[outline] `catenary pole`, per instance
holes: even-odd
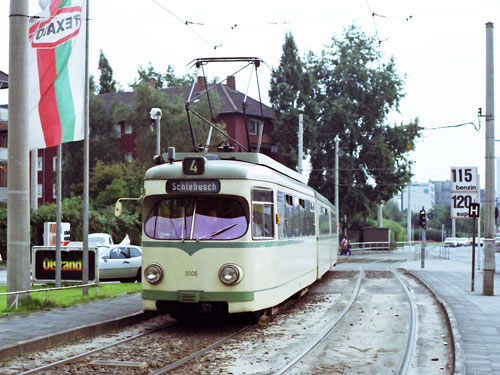
[[[495,157],[494,112],[494,68],[493,33],[493,23],[489,21],[486,25],[486,122],[485,139],[486,143],[485,172],[486,183],[485,190],[485,222],[484,229],[485,233],[484,248],[483,289],[483,295],[488,296],[494,295],[495,257],[495,246],[494,242],[495,234],[495,174],[494,167]]]
[[[334,140],[335,142],[335,205],[336,213],[337,245],[339,242],[339,235],[338,237],[339,231],[339,214],[340,216],[339,209],[339,145],[340,139],[337,134]]]
[[[28,31],[29,9],[28,0],[10,0],[9,41],[9,89],[8,100],[9,104],[8,169],[7,240],[7,252],[8,256],[7,269],[7,292],[30,290],[30,237],[29,182],[28,118]],[[7,295],[7,305],[13,304],[15,295]],[[19,298],[29,298],[29,294],[24,294]]]
[[[62,197],[61,190],[61,178],[62,170],[61,172],[62,160],[62,146],[60,143],[57,147],[56,177],[56,257],[55,284],[56,288],[61,287],[61,236],[62,231],[61,224],[61,201]]]
[[[89,260],[88,247],[89,221],[89,66],[89,21],[89,6],[90,0],[86,0],[85,22],[86,26],[85,47],[85,82],[84,105],[84,178],[83,201],[83,212],[82,235],[83,244],[82,255],[82,284],[88,284],[89,276],[88,258]],[[88,295],[88,287],[82,287],[82,295]]]
[[[407,214],[407,234],[408,252],[410,252],[412,248],[412,235],[411,214],[411,203],[410,205],[411,199],[411,182],[409,182],[407,186],[408,191]]]
[[[303,114],[299,114],[298,121],[298,171],[301,175],[303,171]]]

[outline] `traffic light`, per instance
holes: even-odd
[[[419,221],[420,227],[425,228],[426,226],[426,213],[424,209],[421,209],[419,213]]]

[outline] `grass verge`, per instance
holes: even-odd
[[[88,295],[84,296],[81,288],[49,291],[50,292],[39,292],[31,293],[31,297],[19,302],[18,309],[14,305],[11,309],[7,305],[7,296],[3,295],[0,296],[0,315],[8,315],[26,313],[34,311],[48,310],[56,307],[65,308],[98,299],[110,298],[120,294],[129,294],[139,292],[141,288],[141,283],[107,283],[105,284],[100,284],[98,288],[94,287],[88,287]],[[31,290],[53,288],[53,285],[34,285]],[[0,293],[8,292],[6,286],[0,286]]]

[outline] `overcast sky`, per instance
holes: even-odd
[[[188,73],[187,64],[196,57],[256,56],[262,58],[271,68],[279,65],[285,33],[289,31],[293,34],[301,56],[312,50],[316,55],[329,44],[333,35],[340,35],[345,27],[354,23],[364,31],[380,40],[380,47],[386,59],[394,57],[398,72],[405,77],[405,96],[397,113],[392,114],[388,120],[392,123],[407,122],[417,117],[426,129],[410,158],[415,161],[413,182],[450,179],[450,166],[478,166],[484,188],[485,123],[483,118],[480,130],[476,131],[473,125],[437,130],[433,128],[472,122],[479,128],[477,113],[479,107],[485,108],[485,58],[486,22],[494,22],[496,61],[500,61],[499,34],[500,0],[464,0],[348,0],[268,1],[256,0],[249,2],[229,0],[208,1],[152,0],[90,0],[90,72],[98,77],[97,67],[100,49],[104,53],[114,71],[114,78],[127,90],[136,77],[139,65],[146,67],[149,62],[158,70],[164,72],[169,64],[173,66],[177,75]],[[0,57],[0,70],[8,73],[9,0],[1,0],[0,5],[0,43],[3,48]],[[271,70],[264,65],[259,71],[262,92],[266,102]],[[212,69],[208,65],[206,75],[223,77],[233,71],[227,67]],[[237,75],[236,89],[246,92],[248,74]],[[30,14],[37,14],[40,10],[38,0],[30,0]],[[7,103],[6,89],[0,92],[0,104]],[[251,89],[251,95],[255,97],[256,90]]]

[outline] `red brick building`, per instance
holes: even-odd
[[[245,124],[245,115],[243,108],[244,94],[236,90],[235,77],[228,77],[226,84],[220,85],[215,88],[220,106],[219,113],[213,122],[218,123],[225,122],[227,134],[246,147],[248,146]],[[257,149],[259,123],[263,126],[260,152],[279,160],[278,150],[272,137],[273,123],[273,110],[269,107],[260,103],[255,99],[247,97],[245,110],[249,126],[250,140],[253,152]],[[38,150],[37,167],[38,191],[38,205],[55,202],[55,187],[56,147]],[[129,124],[122,121],[117,124],[110,124],[115,130],[120,151],[123,155],[123,161],[130,161],[136,158],[136,145],[135,138],[140,128],[138,124]],[[8,114],[7,105],[0,105],[0,203],[6,203],[7,199],[7,123]],[[99,95],[108,105],[113,100],[118,100],[127,105],[132,105],[133,97],[133,92],[120,92],[118,93]],[[180,96],[187,99],[192,86],[184,86],[161,89],[169,96]],[[200,76],[195,87],[195,92],[199,92],[205,88],[204,81]],[[7,85],[7,74],[0,72],[0,82],[5,89]],[[239,146],[233,142],[229,141],[230,145],[235,146],[235,151],[240,151]]]
[[[248,146],[245,124],[245,114],[243,110],[244,94],[236,90],[236,79],[232,76],[227,78],[227,83],[216,87],[213,91],[215,91],[220,105],[219,112],[214,120],[215,124],[225,122],[228,135],[244,146]],[[279,160],[278,150],[272,137],[274,112],[271,108],[263,104],[252,98],[247,97],[245,110],[249,124],[250,140],[253,152],[257,149],[259,124],[263,124],[263,129],[260,152]],[[125,156],[126,160],[135,159],[135,140],[137,128],[134,124],[127,124],[123,121],[115,125],[116,132],[120,143],[120,150]],[[133,103],[133,92],[118,92],[120,93],[104,94],[100,96],[109,106],[113,100],[117,100],[130,107]],[[169,87],[161,90],[169,96],[180,96],[187,100],[192,86]],[[193,96],[202,91],[205,87],[203,77],[198,77]],[[235,151],[240,151],[239,146],[230,140],[230,145],[235,146]]]

